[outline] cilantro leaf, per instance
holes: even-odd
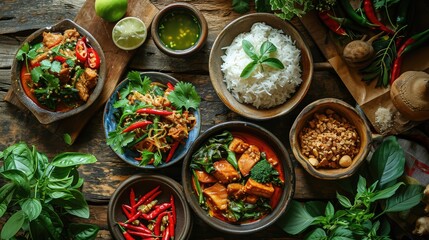
[[[30,47],[27,41],[26,43],[24,43],[22,47],[18,50],[16,57],[17,60],[22,61],[24,60],[24,56],[26,56],[26,55],[29,51]]]
[[[52,64],[49,60],[45,59],[46,60],[42,60],[40,63],[40,65],[41,69],[46,70],[51,68]]]
[[[58,61],[53,61],[51,65],[50,70],[53,72],[58,73],[60,72],[62,67],[61,68],[61,63]]]
[[[38,83],[40,79],[40,78],[43,74],[43,71],[40,66],[39,67],[33,68],[31,71],[31,78],[34,83]]]
[[[172,104],[174,106],[178,109],[184,108],[188,110],[189,108],[197,109],[201,101],[201,99],[197,92],[195,88],[191,83],[183,82],[178,82],[175,86],[174,91],[173,91],[168,95],[168,99]]]
[[[66,59],[66,62],[69,67],[72,68],[75,66],[75,62],[71,59],[70,58]]]
[[[249,12],[250,9],[249,0],[233,0],[232,3],[233,10],[238,13],[244,14],[243,13]]]
[[[146,149],[145,149],[141,152],[142,156],[141,154],[142,159],[139,165],[144,166],[150,163],[152,160],[153,158],[153,164],[155,167],[161,164],[162,162],[162,156],[160,152],[156,152],[154,153]]]
[[[42,53],[38,52],[38,50],[44,45],[41,43],[37,43],[39,44],[36,44],[32,46],[31,47],[28,53],[27,52],[27,57],[31,59],[33,59],[38,55]]]
[[[120,94],[121,98],[126,98],[126,97],[130,92],[134,90],[139,92],[143,94],[147,93],[150,89],[151,80],[146,76],[145,76],[142,81],[141,74],[137,71],[130,71],[127,75],[127,76],[129,83],[127,87],[120,91]]]
[[[133,141],[135,134],[134,132],[130,132],[122,133],[122,130],[118,128],[116,131],[109,132],[108,134],[107,143],[114,151],[119,153],[121,154],[125,153],[123,148]]]

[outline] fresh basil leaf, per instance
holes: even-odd
[[[67,212],[72,215],[82,218],[89,218],[89,208],[87,203],[83,195],[80,191],[73,189],[69,189],[70,193],[74,196],[74,199],[66,200],[68,201],[62,200],[63,204],[64,202],[64,207]]]
[[[36,67],[31,70],[30,75],[31,73],[31,78],[34,83],[38,83],[40,79],[43,74],[43,71],[41,67],[39,66],[40,67]]]
[[[22,171],[14,169],[9,169],[11,170],[7,170],[0,173],[0,176],[13,182],[18,188],[16,189],[22,196],[22,197],[26,196],[31,193],[30,192],[30,185],[29,180],[28,180],[26,175]]]
[[[72,140],[70,134],[66,133],[63,135],[64,142],[68,145],[71,145],[72,144]]]
[[[316,228],[305,237],[306,240],[323,240],[327,239],[327,236],[325,231],[321,228]]]
[[[279,226],[286,232],[293,235],[301,233],[311,225],[316,218],[312,216],[307,212],[302,204],[296,201],[292,200],[290,203],[289,209],[282,215],[276,223]]]
[[[1,239],[9,239],[13,238],[23,225],[26,218],[26,217],[25,213],[21,210],[16,212],[6,221],[6,222],[3,227],[1,233]]]
[[[263,43],[260,48],[260,55],[263,56],[269,55],[271,53],[277,51],[277,49],[275,45],[269,41],[268,40],[264,42]]]
[[[325,213],[326,217],[332,218],[334,215],[335,211],[334,207],[331,202],[328,202],[325,209]]]
[[[0,218],[3,217],[4,213],[6,213],[8,205],[9,204],[4,203],[0,203]]]
[[[40,67],[44,70],[47,70],[51,68],[52,64],[48,59],[44,59],[46,60],[42,60],[40,63]]]
[[[233,0],[232,3],[232,7],[235,12],[243,14],[244,13],[248,12],[250,9],[249,0]]]
[[[4,170],[15,169],[21,171],[27,175],[28,179],[32,178],[35,172],[36,167],[34,163],[31,151],[26,144],[22,143],[18,143],[11,146],[4,150],[3,155],[3,166]]]
[[[245,79],[249,78],[251,74],[256,68],[258,64],[256,61],[252,61],[254,62],[251,62],[247,65],[246,66],[243,70],[240,75],[241,78]]]
[[[253,45],[248,41],[244,39],[242,41],[242,46],[244,51],[252,60],[257,61],[259,58],[255,52],[255,49]]]
[[[399,190],[396,194],[391,197],[387,199],[386,204],[384,211],[387,212],[397,212],[406,210],[410,209],[418,204],[421,200],[423,196],[423,186],[415,184],[411,185],[408,185],[399,189]]]
[[[394,195],[398,188],[402,185],[404,185],[404,183],[400,182],[392,186],[382,190],[375,192],[374,196],[371,197],[370,201],[373,202],[374,202],[381,199],[386,199]]]
[[[57,179],[49,178],[49,181],[47,187],[54,190],[65,189],[71,186],[71,185],[73,181],[73,177],[70,177],[62,179]]]
[[[353,232],[349,229],[345,228],[347,227],[340,226],[333,231],[330,239],[335,240],[355,240],[354,235],[353,237]]]
[[[389,137],[385,138],[381,145],[377,148],[372,157],[370,161],[370,165],[369,169],[372,177],[379,180],[379,188],[383,188],[385,186],[389,184],[395,183],[396,181],[404,172],[405,160],[404,152],[394,136]]]
[[[96,238],[99,230],[99,227],[95,225],[89,224],[85,224],[71,223],[68,227],[68,234],[71,238],[73,240],[92,240]]]
[[[304,203],[306,204],[304,205],[306,210],[311,216],[315,217],[320,216],[324,214],[323,210],[325,209],[327,204],[326,202],[318,201],[309,201]]]
[[[51,166],[52,169],[51,169],[49,177],[53,179],[63,179],[67,178],[74,167],[55,167]]]
[[[268,58],[264,60],[263,59],[262,63],[271,67],[278,69],[284,69],[284,65],[283,64],[279,59],[275,58]]]
[[[46,155],[39,152],[33,146],[32,154],[34,161],[37,167],[36,170],[34,177],[34,178],[39,179],[40,179],[44,176],[46,168],[48,167],[49,161]]]
[[[359,175],[359,179],[357,187],[357,193],[363,194],[362,193],[366,192],[367,188],[366,187],[366,179],[364,177],[360,176]]]
[[[13,195],[13,193],[15,189],[15,184],[11,182],[3,185],[0,189],[0,203],[4,203],[8,201],[5,200],[9,197],[7,196]]]
[[[51,72],[58,73],[60,72],[62,67],[60,62],[58,61],[53,61],[51,66],[50,68]]]
[[[51,223],[46,217],[40,217],[39,215],[39,218],[29,222],[29,232],[32,240],[33,239],[51,239],[52,237],[49,232],[48,228]],[[49,221],[44,221],[44,220],[48,220]]]
[[[94,163],[97,161],[96,157],[90,154],[86,154],[74,152],[66,152],[58,155],[54,157],[51,164],[54,166],[59,167],[67,167],[79,165],[84,164],[89,164]]]
[[[336,195],[337,198],[339,202],[343,207],[347,208],[351,208],[352,206],[352,205],[349,199],[346,197],[342,195],[337,192]]]
[[[56,199],[62,199],[66,200],[73,199],[74,197],[69,191],[63,190],[64,191],[59,191],[49,192],[48,194],[51,198]]]
[[[28,199],[27,199],[21,204],[21,208],[22,210],[26,215],[29,220],[30,221],[31,221],[37,218],[40,214],[42,210],[42,206],[39,200],[38,199],[30,198]]]
[[[61,234],[63,226],[63,222],[59,219],[58,215],[51,210],[47,208],[43,208],[43,209],[38,218],[30,222],[30,233],[33,239],[60,239]]]

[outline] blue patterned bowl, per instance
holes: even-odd
[[[167,163],[163,163],[157,166],[149,165],[143,166],[139,165],[139,161],[135,160],[135,158],[141,156],[138,152],[129,149],[125,150],[124,154],[114,151],[118,156],[127,163],[140,168],[147,169],[155,169],[164,168],[172,165],[179,161],[184,157],[191,146],[198,136],[200,132],[201,126],[201,120],[200,113],[199,109],[192,112],[196,119],[197,123],[189,133],[189,135],[185,143],[180,145],[175,152],[172,159]],[[107,102],[105,106],[103,117],[103,123],[106,139],[107,139],[109,133],[115,130],[117,126],[116,120],[114,116],[118,110],[113,107],[113,105],[118,99],[118,93],[120,90],[128,85],[128,78],[119,83],[115,90]],[[149,77],[153,82],[158,82],[163,84],[167,84],[169,82],[175,85],[178,81],[178,80],[169,75],[163,73],[157,72],[141,72],[142,79],[145,76]]]

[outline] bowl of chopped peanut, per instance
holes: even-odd
[[[290,144],[295,157],[308,173],[318,178],[330,180],[345,178],[354,174],[367,156],[368,152],[368,146],[371,141],[371,133],[368,126],[364,120],[352,106],[341,100],[333,98],[326,98],[315,101],[304,108],[298,116],[292,126],[289,134]]]

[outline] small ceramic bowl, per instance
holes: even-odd
[[[168,5],[159,11],[155,16],[152,22],[151,27],[151,35],[155,44],[160,51],[169,56],[174,57],[187,57],[199,51],[204,45],[206,41],[208,33],[208,28],[207,23],[203,14],[194,6],[190,4],[181,2],[176,2]],[[185,49],[180,49],[176,50],[169,47],[170,43],[166,43],[162,41],[160,34],[160,28],[163,27],[163,21],[166,16],[172,16],[170,15],[177,12],[182,13],[187,15],[197,22],[199,26],[199,33],[195,43],[189,47]]]
[[[230,234],[248,234],[263,230],[274,223],[286,210],[294,194],[295,189],[295,175],[293,166],[288,153],[283,144],[269,131],[255,124],[241,121],[233,121],[215,125],[206,131],[197,139],[188,152],[183,163],[182,172],[182,184],[184,188],[186,198],[191,208],[196,214],[201,219],[210,226],[217,230]],[[254,144],[259,145],[263,143],[270,148],[265,151],[272,151],[276,156],[280,165],[279,169],[284,173],[284,184],[279,196],[277,203],[273,208],[271,213],[258,220],[240,224],[229,223],[212,216],[199,205],[198,198],[193,186],[193,174],[190,167],[192,160],[192,155],[212,137],[226,131],[230,132],[239,136],[248,136],[249,139],[254,137],[257,139]]]
[[[39,29],[28,37],[21,45],[19,49],[27,42],[31,45],[42,42],[42,38],[43,32],[63,32],[67,29],[74,28],[79,32],[81,36],[85,36],[89,45],[98,53],[100,60],[100,67],[99,67],[97,84],[90,95],[86,103],[68,111],[51,111],[41,107],[32,100],[24,91],[21,80],[21,70],[23,61],[18,61],[15,57],[12,64],[11,79],[13,91],[20,101],[20,102],[24,104],[26,108],[30,110],[40,123],[44,124],[48,124],[80,113],[89,107],[99,96],[103,88],[107,72],[105,58],[103,50],[95,38],[86,30],[74,22],[68,19],[65,19],[51,26]]]
[[[184,144],[180,144],[174,154],[172,158],[168,163],[164,163],[155,167],[152,165],[141,166],[135,158],[141,156],[137,151],[127,150],[122,154],[116,151],[115,152],[122,160],[129,164],[140,168],[147,169],[158,169],[167,167],[172,165],[181,160],[189,149],[191,145],[199,135],[201,127],[201,117],[199,109],[192,111],[196,119],[196,124],[189,133],[188,137]],[[116,129],[117,123],[115,118],[115,114],[118,110],[113,107],[113,105],[118,99],[118,92],[122,89],[128,86],[128,80],[126,79],[119,83],[115,90],[108,100],[105,106],[103,118],[103,123],[106,139],[108,138],[108,134]],[[163,73],[157,72],[141,72],[142,79],[145,76],[149,77],[153,82],[158,82],[164,84],[170,83],[174,85],[178,82],[178,80],[169,75]]]
[[[298,31],[288,22],[283,20],[272,14],[266,13],[253,13],[238,18],[227,25],[217,37],[210,52],[209,63],[209,71],[212,84],[217,94],[223,103],[231,110],[247,118],[257,120],[264,120],[274,118],[288,113],[304,98],[309,88],[313,73],[313,62],[311,52]],[[225,47],[230,46],[234,39],[240,34],[246,32],[250,32],[252,25],[258,22],[263,22],[273,28],[282,30],[284,34],[289,35],[294,42],[295,40],[295,45],[301,52],[301,59],[300,63],[302,72],[301,73],[302,84],[296,90],[292,97],[286,100],[283,104],[267,109],[258,109],[251,104],[241,103],[237,101],[228,89],[224,81],[224,77],[220,67],[223,63],[222,57],[225,52]]]
[[[192,218],[191,213],[185,199],[182,186],[171,178],[160,175],[133,175],[119,185],[113,194],[109,202],[108,209],[108,227],[113,237],[118,240],[125,239],[117,222],[125,222],[127,218],[122,209],[122,204],[130,205],[130,193],[132,188],[137,199],[159,186],[159,190],[162,191],[160,195],[156,196],[157,204],[168,203],[170,202],[170,197],[173,196],[174,200],[176,215],[175,239],[188,239],[191,233],[192,227]],[[144,225],[148,221],[140,219]],[[166,210],[171,212],[171,208]]]
[[[368,153],[370,144],[372,139],[370,130],[365,121],[352,106],[341,100],[333,98],[325,98],[313,102],[304,108],[297,117],[292,126],[289,135],[290,143],[294,156],[307,172],[317,178],[329,180],[334,180],[349,177],[355,173],[364,161]],[[345,118],[350,125],[354,126],[360,140],[359,144],[356,144],[357,152],[353,158],[350,166],[338,168],[325,168],[319,167],[317,168],[310,163],[309,158],[303,154],[299,136],[303,129],[304,128],[309,126],[308,122],[315,118],[315,114],[323,114],[328,117],[327,110],[331,110],[341,118]],[[346,141],[346,136],[341,138]],[[341,144],[336,147],[340,147],[343,145]]]

